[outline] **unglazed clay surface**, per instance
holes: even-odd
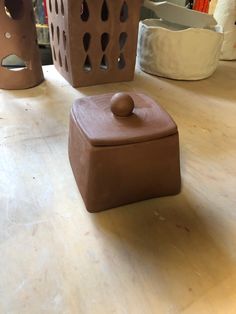
[[[43,81],[43,75],[37,41],[32,4],[32,0],[20,0],[16,1],[12,0],[6,0],[4,1],[0,1],[0,88],[5,89],[23,89],[32,87],[37,85]],[[25,67],[16,71],[11,70],[4,66],[4,60],[12,55],[22,59],[25,65]]]
[[[215,11],[214,16],[219,24],[223,27],[224,33],[224,39],[221,52],[221,59],[226,60],[232,60],[236,59],[236,0],[218,0],[218,2]]]
[[[111,103],[111,110],[115,117],[127,117],[133,114],[133,111],[135,107],[134,101],[132,97],[126,93],[121,93],[118,93],[113,96],[112,97],[110,101]]]
[[[179,138],[176,125],[169,115],[149,98],[141,94],[131,95],[137,108],[136,114],[139,121],[139,125],[133,122],[133,117],[118,118],[117,122],[112,114],[105,110],[110,104],[110,100],[114,94],[78,99],[73,106],[70,118],[69,149],[69,158],[76,181],[88,211],[95,212],[130,203],[160,196],[177,194],[180,190]],[[91,116],[96,117],[94,127],[91,123]],[[91,106],[96,107],[95,111],[91,112]],[[103,135],[107,134],[107,142]],[[163,125],[166,130],[163,134]],[[98,122],[100,118],[102,123]]]
[[[137,37],[138,30],[139,14],[142,0],[131,0],[127,1],[123,0],[67,0],[57,1],[47,0],[47,4],[49,17],[50,37],[53,54],[54,63],[58,71],[75,87],[86,86],[111,82],[127,81],[133,79],[136,55]]]
[[[206,78],[213,74],[217,67],[220,55],[220,51],[223,39],[223,34],[219,32],[217,27],[215,30],[192,28],[182,29],[179,27],[171,27],[159,20],[151,19],[140,22],[140,26],[138,52],[138,61],[142,70],[152,74],[174,79],[185,80],[196,80]]]
[[[134,107],[133,114],[126,117],[118,117],[112,113],[112,101],[114,98],[114,94],[108,94],[81,98],[76,101],[72,109],[72,114],[75,121],[80,126],[90,143],[95,146],[122,145],[147,141],[171,135],[176,133],[177,129],[176,125],[169,115],[149,97],[143,94],[128,93],[127,96],[131,96],[134,102]]]

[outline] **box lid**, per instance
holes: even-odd
[[[144,0],[144,6],[150,9],[156,13],[160,18],[167,22],[174,24],[181,25],[186,27],[201,28],[210,28],[216,25],[217,23],[213,16],[208,14],[182,7],[167,1],[159,2],[153,2],[148,0]]]
[[[143,94],[127,93],[120,93],[116,94],[109,94],[87,97],[76,100],[72,108],[72,116],[75,122],[83,132],[92,145],[97,146],[107,146],[122,145],[147,141],[165,137],[177,133],[177,126],[170,116],[150,98]]]

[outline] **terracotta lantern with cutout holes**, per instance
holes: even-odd
[[[75,87],[79,87],[114,82],[127,81],[132,80],[134,75],[139,17],[142,0],[51,0],[47,0],[50,34],[54,63],[57,69],[69,83]]]
[[[33,9],[31,0],[2,0],[0,3],[0,89],[24,89],[36,86],[44,80],[43,75],[39,52],[37,41]],[[13,60],[17,60],[18,67],[11,67],[9,63]]]

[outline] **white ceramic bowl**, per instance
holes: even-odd
[[[173,26],[157,19],[148,19],[140,22],[138,52],[138,61],[142,70],[151,74],[179,80],[197,80],[206,78],[213,74],[217,67],[220,55],[221,48],[223,40],[222,28],[217,26],[212,29],[190,28],[182,28],[179,26]]]

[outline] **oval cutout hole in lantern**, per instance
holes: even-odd
[[[16,55],[12,54],[11,54],[2,59],[1,63],[1,67],[3,67],[11,71],[19,71],[27,69],[30,69],[27,62],[25,61],[21,58]]]

